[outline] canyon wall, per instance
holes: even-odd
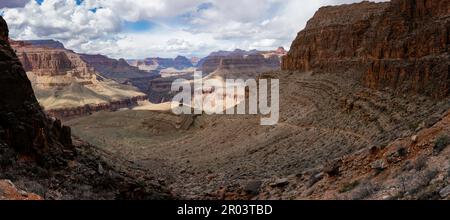
[[[140,70],[149,71],[158,71],[163,69],[172,68],[179,70],[184,70],[182,69],[190,68],[194,66],[191,61],[187,58],[183,56],[178,56],[175,58],[162,58],[158,57],[152,58],[148,58],[141,60],[129,60],[128,63],[132,66],[139,68]]]
[[[69,127],[62,126],[60,121],[48,118],[44,113],[35,97],[31,84],[27,77],[26,73],[19,60],[8,42],[8,29],[5,21],[0,16],[0,160],[2,164],[9,163],[15,158],[14,154],[11,150],[31,157],[43,166],[57,166],[61,165],[62,161],[58,160],[65,151],[70,148],[72,144],[71,137],[71,132]]]
[[[211,53],[210,55],[200,61],[199,62],[199,69],[205,74],[209,74],[219,69],[229,71],[240,71],[244,72],[248,71],[255,72],[263,72],[271,70],[276,70],[280,68],[280,57],[285,54],[278,54],[277,52],[283,53],[280,48],[279,50],[275,51],[262,52],[253,50],[254,51],[245,51],[241,50],[229,51],[220,51]]]
[[[46,112],[59,118],[70,117],[77,115],[83,115],[94,111],[105,110],[116,110],[120,108],[132,107],[136,105],[138,100],[144,100],[147,96],[143,93],[139,92],[137,88],[129,85],[123,85],[113,80],[103,77],[97,69],[106,73],[115,73],[131,77],[135,74],[141,76],[148,74],[128,65],[125,60],[115,60],[99,55],[81,55],[69,50],[59,47],[55,48],[51,45],[59,45],[51,41],[43,41],[36,45],[31,41],[14,41],[10,40],[11,44],[16,52],[28,76],[32,83],[33,88],[40,105],[45,108]],[[46,46],[47,42],[51,46]]]
[[[123,100],[113,101],[107,103],[93,104],[89,104],[79,107],[63,108],[47,110],[46,113],[51,116],[57,118],[67,119],[72,117],[83,116],[89,115],[95,112],[104,111],[115,111],[126,108],[131,108],[139,105],[139,102],[148,100],[148,98],[145,94],[144,96],[138,96]]]
[[[32,45],[38,47],[43,47],[55,49],[65,49],[64,45],[61,42],[49,39],[50,40],[28,40],[24,41],[24,43]]]
[[[139,78],[154,77],[158,74],[155,72],[148,72],[141,70],[137,67],[129,65],[126,60],[122,59],[116,60],[103,55],[95,55],[81,54],[80,56],[82,60],[92,67],[102,76],[110,79],[114,79],[119,81],[123,81],[124,79]]]
[[[287,70],[326,72],[354,71],[364,85],[375,89],[392,88],[400,93],[407,92],[419,93],[437,98],[448,96],[450,92],[450,80],[448,47],[450,40],[450,0],[394,0],[390,2],[380,3],[363,2],[356,4],[328,7],[321,8],[307,24],[305,29],[299,33],[292,45],[288,55],[283,58],[282,69]]]

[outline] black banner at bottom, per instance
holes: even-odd
[[[184,218],[207,219],[220,217],[233,219],[242,218],[272,219],[278,217],[290,217],[295,216],[299,219],[310,219],[310,217],[342,217],[369,218],[416,217],[423,216],[429,219],[433,216],[446,215],[450,209],[450,201],[1,201],[0,206],[0,216],[6,217],[8,213],[23,217],[28,215],[34,218],[41,215],[47,218],[66,219],[61,217],[81,218],[85,219],[86,217],[104,219],[108,217],[116,219],[156,219],[153,217],[166,218]]]

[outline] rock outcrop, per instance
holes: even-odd
[[[0,121],[0,160],[4,163],[8,163],[14,159],[12,150],[24,155],[28,155],[41,164],[45,166],[58,166],[65,165],[58,158],[65,153],[65,149],[71,148],[71,135],[70,128],[61,125],[61,121],[50,119],[45,115],[36,99],[30,82],[18,58],[9,44],[8,39],[8,29],[5,21],[0,16]]]
[[[24,67],[25,71],[30,72],[38,76],[62,76],[70,74],[72,76],[89,81],[95,74],[94,69],[90,67],[76,54],[65,49],[55,49],[47,47],[34,46],[25,42],[22,43],[16,42],[11,43]]]
[[[274,51],[272,52],[248,51],[238,50],[238,49],[234,51],[220,51],[211,53],[210,55],[200,61],[199,62],[199,68],[205,75],[213,72],[220,69],[223,70],[240,72],[244,73],[248,71],[261,73],[267,71],[280,69],[280,60],[278,55]]]
[[[401,93],[406,92],[422,93],[435,98],[441,98],[450,94],[450,80],[448,46],[450,41],[450,0],[435,0],[431,1],[419,0],[394,0],[390,2],[380,3],[363,2],[355,4],[321,8],[309,22],[304,30],[300,32],[292,45],[288,55],[283,58],[282,69],[289,70],[325,72],[354,71],[364,85],[376,89],[392,88]]]
[[[80,57],[85,62],[101,75],[101,76],[119,81],[123,81],[127,79],[142,78],[151,78],[157,76],[157,73],[149,71],[149,72],[141,70],[137,67],[129,65],[127,61],[123,59],[116,60],[100,54],[96,55],[81,54]]]
[[[39,47],[44,47],[54,49],[65,49],[64,45],[61,42],[49,39],[50,40],[31,40],[23,41],[27,44],[34,45],[32,46]]]

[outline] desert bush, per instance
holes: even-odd
[[[424,155],[419,156],[415,161],[414,164],[414,168],[416,171],[420,171],[424,169],[427,165],[427,157]]]
[[[434,148],[433,150],[436,155],[443,151],[449,144],[450,146],[450,137],[446,135],[439,136],[435,143]]]
[[[379,190],[379,187],[376,185],[370,182],[365,183],[359,184],[355,190],[353,190],[350,196],[352,200],[361,200],[365,199],[374,194]]]
[[[343,193],[351,191],[354,189],[360,184],[359,181],[352,181],[354,182],[345,183],[339,191],[339,193]]]

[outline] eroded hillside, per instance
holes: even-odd
[[[272,199],[392,199],[448,198],[449,168],[448,112],[450,105],[448,94],[449,77],[448,64],[448,36],[449,24],[448,1],[410,1],[396,0],[389,3],[361,3],[320,9],[294,42],[291,50],[282,65],[285,71],[264,73],[261,78],[280,78],[280,121],[277,125],[269,127],[260,126],[258,116],[199,116],[191,118],[174,116],[169,113],[130,111],[118,113],[102,113],[69,122],[76,134],[106,150],[126,157],[150,170],[160,170],[173,192],[185,198],[211,198],[232,199],[249,198]],[[174,121],[191,124],[182,130]]]

